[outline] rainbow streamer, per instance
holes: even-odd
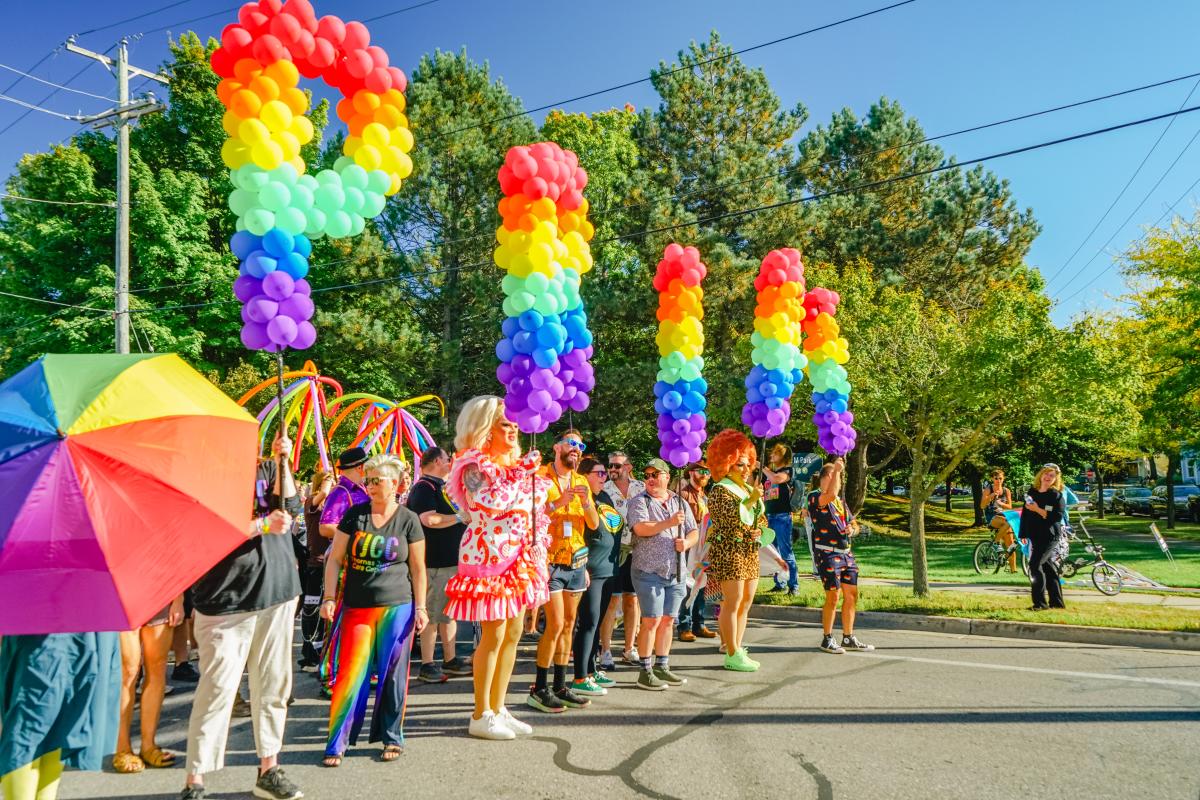
[[[745,380],[746,400],[742,412],[742,420],[756,437],[774,437],[783,432],[791,416],[790,401],[795,385],[801,382],[808,360],[801,350],[802,325],[806,312],[803,302],[805,291],[803,268],[799,251],[791,248],[773,250],[764,258],[754,284],[757,294],[754,325],[752,360],[754,365]]]
[[[813,420],[817,427],[819,445],[827,451],[839,455],[845,455],[855,448],[857,436],[853,425],[854,415],[849,410],[851,387],[844,364],[849,360],[848,342],[842,337],[835,316],[840,298],[837,292],[817,287],[806,294],[803,301],[806,314],[802,327],[805,335],[804,348],[809,360],[807,373],[813,387],[812,399],[815,407]]]
[[[701,283],[707,272],[697,248],[673,243],[666,247],[663,258],[658,263],[653,285],[659,293],[658,319],[660,323],[656,341],[660,354],[660,367],[654,389],[661,457],[680,468],[701,458],[701,446],[707,437],[705,412],[707,384],[703,377],[703,292]]]

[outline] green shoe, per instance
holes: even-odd
[[[726,670],[742,672],[754,672],[759,668],[745,656],[744,652],[739,649],[733,655],[725,654],[723,666]]]
[[[640,671],[636,684],[638,688],[653,691],[660,691],[667,689],[667,684],[657,677],[653,670],[644,669]]]
[[[602,696],[607,694],[607,690],[601,687],[590,678],[586,677],[585,678],[574,680],[571,687],[575,694],[585,696]]]
[[[744,647],[739,649],[739,651],[744,659],[753,666],[755,670],[759,669],[761,667],[761,663],[749,657],[747,649]]]
[[[686,683],[686,679],[672,672],[666,667],[654,666],[652,671],[654,676],[670,686],[680,686]]]
[[[616,686],[617,682],[613,679],[609,678],[603,671],[597,671],[592,677],[593,682],[600,687],[606,689]]]

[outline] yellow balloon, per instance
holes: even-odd
[[[300,115],[293,115],[292,121],[287,130],[298,139],[301,145],[306,144],[314,139],[315,131],[313,124],[307,117]]]
[[[388,146],[391,142],[391,137],[387,128],[380,123],[372,122],[364,126],[361,133],[361,137],[364,142],[377,148],[383,148]]]
[[[231,138],[237,138],[239,126],[243,120],[230,110],[225,112],[222,118],[222,126],[226,134]]]
[[[413,163],[410,157],[405,153],[401,153],[399,160],[396,174],[402,179],[406,179],[412,174],[413,168]]]
[[[294,115],[289,107],[282,100],[272,100],[263,104],[258,117],[273,133],[287,130],[291,124]]]
[[[556,220],[556,208],[554,202],[548,197],[544,197],[530,204],[530,213],[534,214],[540,220]]]
[[[246,119],[241,122],[238,127],[238,138],[248,145],[253,146],[257,144],[267,142],[270,138],[270,132],[266,125],[259,119]]]
[[[272,79],[282,88],[294,87],[298,85],[300,76],[297,68],[293,62],[289,60],[280,60],[266,67],[263,73]]]
[[[527,254],[515,254],[511,260],[508,269],[515,276],[524,278],[529,276],[534,269]]]
[[[265,170],[274,170],[283,164],[284,158],[282,150],[279,144],[270,140],[265,140],[251,146],[251,159],[255,165]]]
[[[502,245],[507,245],[509,242],[511,234],[503,225],[497,227],[495,235],[498,243]]]
[[[249,163],[250,157],[250,150],[240,139],[229,139],[223,144],[221,153],[223,163],[231,169],[237,169]]]
[[[290,161],[298,156],[300,149],[300,144],[296,137],[289,132],[285,130],[277,132],[272,135],[272,140],[279,144],[283,152],[285,161]]]
[[[401,179],[397,174],[392,174],[391,183],[388,189],[384,193],[387,197],[395,194],[400,190],[402,183]]]
[[[359,137],[349,136],[344,140],[343,147],[343,154],[350,157],[353,157],[359,148],[363,145],[363,140]]]
[[[554,259],[554,253],[551,247],[547,244],[543,242],[538,242],[531,247],[528,253],[529,258],[534,267],[540,270],[547,268]]]
[[[415,144],[415,140],[411,131],[406,127],[394,127],[390,132],[390,139],[392,143],[399,147],[403,152],[407,153],[411,151]]]
[[[291,164],[298,174],[305,174],[307,167],[302,157],[298,155],[288,161]]]
[[[364,142],[354,153],[354,160],[360,166],[369,171],[379,168],[382,162],[382,158],[378,148]]]

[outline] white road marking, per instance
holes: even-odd
[[[894,655],[875,652],[851,652],[847,654],[865,658],[874,658],[927,664],[1007,671],[1032,673],[1065,677],[1137,683],[1144,684],[1196,688],[1200,689],[1200,682],[1193,681],[1077,671],[966,661]]]

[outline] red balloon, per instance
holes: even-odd
[[[295,40],[289,44],[289,49],[293,56],[293,60],[306,58],[312,53],[315,48],[316,39],[312,33],[306,30],[302,29]]]
[[[240,55],[240,51],[243,51],[252,45],[254,38],[250,32],[240,25],[232,24],[225,27],[221,36],[222,46],[233,53],[236,57]]]
[[[308,60],[316,70],[317,74],[333,65],[336,57],[336,47],[330,40],[318,37],[314,41],[314,47],[312,51],[308,56]],[[306,75],[306,77],[316,77],[316,75]]]
[[[547,184],[546,195],[552,200],[557,202],[561,192],[560,186],[557,183],[551,182]]]
[[[380,47],[374,45],[366,48],[366,52],[371,58],[375,67],[386,69],[389,65],[389,59],[387,53]]]
[[[356,21],[352,21],[345,24],[345,38],[343,41],[343,50],[364,50],[369,44],[370,37],[369,32],[363,23]]]
[[[278,38],[270,34],[266,34],[255,40],[252,49],[253,56],[261,65],[266,66],[281,60],[286,60],[290,57],[287,49]]]
[[[288,0],[283,9],[283,14],[290,15],[296,18],[306,30],[315,33],[316,29],[316,20],[314,8],[308,0]]]
[[[548,186],[546,181],[543,178],[535,176],[528,179],[523,182],[522,191],[526,196],[532,200],[540,199],[547,195]]]
[[[229,52],[224,47],[215,49],[210,58],[210,64],[215,74],[223,78],[232,78],[235,76],[234,69],[235,60]]]
[[[315,65],[308,59],[293,59],[296,65],[298,70],[302,76],[308,79],[315,79],[320,77],[322,73],[322,68]],[[324,40],[314,40],[317,42]]]
[[[345,53],[345,62],[346,70],[352,77],[362,80],[374,67],[370,55],[361,49],[349,51]]]
[[[404,72],[396,66],[389,66],[388,71],[391,76],[392,83],[392,87],[403,93],[407,87],[407,78]]]
[[[282,6],[281,0],[259,0],[259,10],[270,18],[280,13]]]
[[[581,191],[586,188],[589,178],[587,172],[581,167],[576,169],[574,176],[576,187]]]
[[[506,197],[521,193],[523,188],[523,181],[515,176],[509,166],[505,164],[498,170],[498,179],[503,193]]]
[[[238,17],[241,24],[253,34],[257,34],[269,21],[268,17],[258,10],[258,4],[254,2],[244,4],[239,11]]]
[[[366,89],[377,94],[382,94],[392,87],[392,79],[390,74],[386,68],[375,67],[364,79],[364,84]]]
[[[296,17],[286,14],[279,14],[271,19],[269,26],[270,33],[286,44],[290,44],[295,41],[302,30],[300,22]]]
[[[336,45],[340,45],[343,41],[345,37],[345,24],[338,16],[328,15],[321,18],[318,23],[317,34],[318,38],[327,40]]]

